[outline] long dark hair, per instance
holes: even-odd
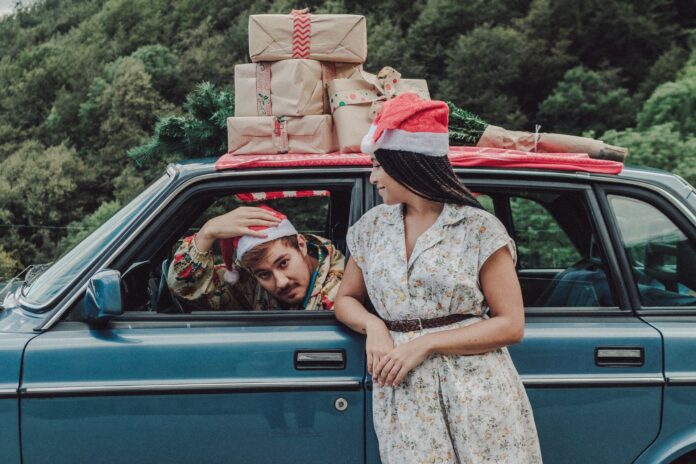
[[[382,149],[378,149],[373,154],[386,173],[402,185],[415,194],[426,199],[439,202],[470,206],[483,209],[483,207],[473,195],[459,180],[453,170],[447,156],[428,156],[413,152]]]

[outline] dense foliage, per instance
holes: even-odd
[[[0,19],[0,175],[0,281],[30,263],[50,261],[144,187],[172,159],[224,152],[224,117],[231,113],[233,64],[247,62],[247,18],[250,13],[287,12],[297,5],[284,0],[197,1],[193,0],[43,0]],[[696,60],[689,30],[696,27],[694,12],[687,1],[647,0],[430,0],[369,2],[365,0],[312,0],[304,4],[314,12],[346,12],[366,14],[368,22],[369,56],[366,68],[374,72],[389,64],[408,77],[427,78],[433,97],[448,100],[492,123],[514,129],[530,129],[539,122],[544,130],[581,134],[590,131],[597,137],[632,149],[631,162],[673,170],[696,184],[695,141]]]

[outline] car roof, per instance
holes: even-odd
[[[590,177],[609,180],[646,183],[666,188],[696,205],[696,190],[679,176],[660,169],[634,166],[614,161],[592,159],[584,154],[538,154],[499,149],[470,147],[451,147],[449,158],[456,170],[494,172],[516,174],[537,174],[544,173],[548,176],[558,175],[566,178],[570,175],[585,178]],[[348,169],[368,172],[372,164],[369,156],[361,153],[345,154],[334,153],[326,155],[309,154],[247,155],[226,154],[219,157],[199,158],[179,161],[172,166],[185,178],[217,172],[230,171],[274,171],[292,169],[312,170],[317,169]]]

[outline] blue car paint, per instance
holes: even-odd
[[[364,376],[364,338],[335,323],[299,327],[295,325],[210,327],[147,328],[90,329],[76,322],[74,330],[53,331],[36,338],[26,349],[23,388],[27,396],[22,402],[22,434],[25,442],[24,463],[126,462],[138,455],[138,462],[199,463],[240,462],[308,463],[315,462],[355,463],[364,461],[364,393],[361,387]],[[345,349],[346,367],[340,370],[296,370],[294,364],[295,350],[328,350]],[[355,386],[342,389],[324,389],[260,391],[258,387],[239,390],[238,385],[305,381],[352,382]],[[117,392],[94,396],[85,392],[67,397],[56,394],[35,395],[37,390],[112,386]],[[119,393],[126,387],[173,386],[180,386],[164,395],[162,391]],[[227,389],[206,392],[205,385],[236,384]],[[339,397],[348,401],[348,408],[341,413],[334,404]]]
[[[26,344],[36,334],[0,333],[0,458],[0,462],[9,464],[20,463],[19,412],[19,400],[17,395],[20,375],[22,354]]]
[[[668,382],[664,390],[663,409],[663,423],[660,435],[656,441],[636,463],[642,464],[666,463],[677,457],[696,449],[696,382],[678,383],[680,378],[696,378],[696,317],[681,317],[677,319],[668,317],[646,316],[645,320],[655,327],[663,334],[665,349],[665,375]]]
[[[620,317],[596,318],[570,316],[561,318],[527,316],[524,342],[508,348],[525,385],[531,402],[540,440],[544,462],[571,464],[576,463],[611,464],[632,462],[655,438],[659,432],[662,389],[658,382],[652,385],[621,384],[620,377],[649,377],[660,379],[662,375],[662,348],[659,332],[630,314]],[[595,348],[599,347],[642,346],[645,351],[645,364],[639,367],[598,367],[595,363]],[[575,379],[579,382],[595,379],[608,381],[605,386],[600,383],[585,385],[562,384],[562,380]],[[561,383],[554,386],[552,379],[560,379]],[[539,379],[549,380],[540,385]]]

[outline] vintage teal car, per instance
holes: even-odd
[[[237,205],[240,193],[310,190],[329,192],[309,199],[292,198],[268,202],[290,214],[300,230],[325,235],[345,250],[346,228],[380,200],[368,180],[370,169],[366,163],[333,157],[287,156],[230,165],[210,158],[170,166],[164,175],[85,240],[45,270],[36,269],[22,281],[10,282],[0,297],[0,460],[3,464],[148,463],[379,463],[377,444],[372,427],[371,381],[365,367],[364,339],[338,323],[331,312],[269,310],[257,312],[197,311],[172,298],[162,278],[178,240],[200,227],[205,219]],[[627,167],[614,175],[569,159],[552,165],[508,165],[471,153],[469,167],[455,168],[462,180],[505,225],[519,248],[518,271],[523,290],[527,316],[524,342],[509,348],[530,397],[546,464],[696,463],[696,190],[670,173]]]

